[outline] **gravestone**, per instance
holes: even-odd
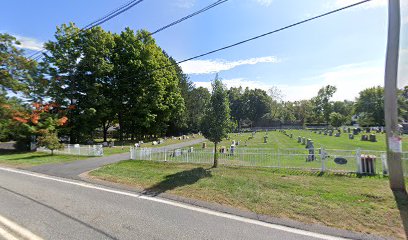
[[[306,145],[306,141],[305,137],[302,137],[302,142],[301,143],[302,145]]]
[[[333,136],[333,131],[329,131],[329,136]]]
[[[351,133],[351,129],[349,128],[347,128],[347,132],[350,133]]]
[[[104,147],[108,147],[108,142],[103,142],[102,145]]]
[[[233,156],[235,151],[235,145],[231,145],[230,150],[230,155]]]
[[[138,143],[136,143],[134,144],[135,148],[139,148],[140,146],[140,144]]]
[[[369,128],[364,129],[366,130],[366,133],[370,133],[370,130],[372,129]]]
[[[194,147],[190,147],[188,151],[190,153],[194,152]]]
[[[175,157],[181,156],[182,154],[182,153],[181,149],[175,149],[173,155]]]
[[[293,134],[292,133],[288,136],[291,138],[293,138]]]
[[[264,136],[264,143],[267,143],[268,141],[267,142],[268,136]]]
[[[324,135],[327,135],[327,131],[324,131]]]
[[[370,134],[369,137],[369,141],[373,142],[377,142],[376,135],[374,134]]]
[[[354,134],[349,134],[348,137],[349,135],[349,139],[352,139],[350,140],[354,139]]]
[[[226,153],[226,147],[224,146],[222,146],[219,151],[221,153]]]
[[[335,137],[340,137],[340,133],[338,131],[335,135]]]
[[[153,141],[152,144],[153,145],[158,145],[158,142],[157,141]]]
[[[358,135],[359,132],[358,129],[353,129],[353,135]]]
[[[236,144],[236,146],[240,145],[240,141],[237,141]]]
[[[232,145],[236,145],[236,141],[234,139],[232,142]]]
[[[306,160],[307,162],[312,161],[316,160],[315,159],[315,154],[313,141],[310,139],[307,140],[306,150],[307,148],[309,152]]]
[[[322,134],[322,131],[319,131],[318,134]]]
[[[368,136],[366,135],[362,135],[361,137],[361,141],[368,141]]]
[[[203,141],[202,146],[203,149],[207,148],[207,146],[206,142],[204,142]]]
[[[298,138],[297,142],[300,143],[301,143],[302,139],[299,135]]]

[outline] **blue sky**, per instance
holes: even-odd
[[[383,84],[384,66],[387,26],[387,0],[374,0],[367,4],[289,29],[243,45],[183,64],[183,69],[198,86],[208,87],[217,71],[227,86],[238,86],[267,89],[274,86],[282,90],[286,100],[308,99],[315,95],[320,87],[329,84],[337,86],[338,91],[333,98],[337,100],[347,99],[352,100],[365,88]],[[285,26],[304,19],[358,1],[354,0],[231,0],[200,15],[155,35],[158,44],[177,61]],[[0,16],[0,31],[16,35],[22,42],[27,51],[39,49],[42,43],[52,39],[57,25],[71,21],[82,27],[127,2],[129,0],[86,0],[54,1],[50,0],[20,1],[3,1],[2,6],[4,10]],[[215,2],[215,0],[146,0],[129,11],[102,25],[105,30],[119,32],[127,26],[135,30],[142,28],[152,31],[166,24]],[[408,6],[407,1],[401,1],[403,10],[399,86],[408,85],[408,30]]]

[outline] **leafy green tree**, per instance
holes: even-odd
[[[214,143],[214,161],[213,166],[215,169],[218,165],[218,157],[217,146],[223,139],[227,137],[232,125],[230,119],[230,111],[227,91],[225,90],[222,82],[217,75],[215,79],[212,83],[212,93],[211,97],[210,102],[207,108],[201,124],[201,129],[203,136],[209,140]]]
[[[355,104],[355,112],[358,116],[358,117],[364,119],[358,122],[364,122],[365,126],[371,125],[384,126],[384,88],[379,86],[377,87],[368,88],[360,92]]]
[[[200,131],[200,124],[204,115],[206,107],[209,103],[210,102],[211,94],[208,90],[207,88],[201,87],[197,87],[199,88],[194,88],[189,92],[187,97],[185,100],[186,107],[187,109],[188,127],[189,131],[196,132]]]
[[[327,85],[319,90],[317,96],[312,99],[314,106],[314,110],[316,115],[322,117],[326,124],[329,123],[330,118],[330,114],[332,111],[332,106],[330,102],[330,100],[335,92],[338,90],[335,86]]]
[[[57,132],[45,131],[38,139],[38,145],[41,146],[45,147],[50,150],[51,150],[51,155],[53,155],[55,150],[63,148],[63,144],[61,143],[60,143]]]
[[[337,112],[332,112],[330,115],[330,125],[337,128],[338,127],[342,126],[345,122],[345,120],[346,118],[341,114]]]
[[[266,91],[259,89],[252,89],[246,88],[244,92],[242,97],[243,105],[243,113],[244,117],[252,121],[252,122],[256,122],[260,120],[264,115],[270,112],[270,98],[266,92]]]

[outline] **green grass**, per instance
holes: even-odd
[[[45,164],[52,163],[59,163],[80,160],[89,158],[91,157],[85,156],[63,155],[52,155],[47,153],[37,152],[28,152],[24,153],[9,153],[0,155],[0,165],[12,166],[17,167],[22,167],[20,168],[28,167]]]
[[[141,143],[141,148],[151,148],[164,147],[170,145],[179,143],[186,142],[203,138],[202,136],[196,135],[194,139],[189,135],[190,139],[181,140],[169,138],[168,139],[164,141],[164,143],[157,145],[153,145],[152,142],[146,142],[142,144]],[[130,147],[135,145],[133,144],[135,143],[127,143],[127,144],[122,147],[123,146],[117,146],[110,148],[108,147],[104,148],[104,155],[110,155],[123,153],[127,153],[130,151]]]
[[[306,130],[285,130],[288,134],[292,133],[293,137],[292,139],[286,136],[282,133],[278,131],[270,131],[266,132],[262,131],[256,133],[253,139],[247,139],[252,136],[252,133],[247,133],[239,134],[233,133],[229,135],[230,140],[225,140],[220,143],[219,146],[224,146],[229,147],[232,140],[240,141],[241,145],[237,147],[244,148],[265,148],[277,150],[277,149],[294,148],[305,148],[305,146],[297,143],[297,137],[299,136],[312,139],[316,148],[323,147],[327,149],[335,149],[354,150],[358,148],[366,150],[371,150],[386,151],[385,134],[377,134],[377,142],[360,141],[362,133],[354,137],[356,139],[350,140],[347,133],[342,133],[340,137],[337,137],[314,133]],[[408,150],[408,136],[403,136],[403,149]],[[268,143],[264,143],[263,136],[268,136]],[[207,147],[214,147],[211,142],[207,141]],[[201,143],[200,145],[195,145],[195,147],[201,147]]]
[[[150,162],[146,161],[124,161],[114,164],[105,166],[90,173],[90,175],[100,179],[116,182],[133,186],[150,194],[156,194],[164,192],[195,199],[217,203],[271,216],[296,220],[308,223],[318,223],[354,231],[403,238],[403,230],[401,218],[395,201],[389,187],[387,178],[377,176],[359,178],[353,175],[333,175],[270,169],[222,167],[217,169],[210,169],[208,165],[200,165]]]

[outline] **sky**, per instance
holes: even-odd
[[[282,91],[285,100],[293,100],[309,99],[316,95],[320,88],[329,84],[338,87],[333,100],[354,100],[362,89],[375,86],[383,85],[387,34],[387,0],[373,0],[360,6],[291,28],[242,45],[182,64],[183,70],[197,86],[209,87],[217,72],[227,87],[235,87],[240,86],[267,90],[272,87],[276,87]],[[214,8],[155,35],[157,44],[178,61],[274,30],[325,12],[357,2],[357,0],[231,0]],[[44,0],[32,1],[31,0],[2,1],[2,13],[0,17],[0,32],[6,32],[17,37],[21,42],[28,55],[34,51],[41,49],[43,43],[54,39],[56,26],[73,21],[77,26],[82,27],[124,4],[130,0],[76,0],[64,1]],[[152,31],[202,8],[217,0],[145,0],[137,6],[102,25],[105,30],[118,33],[128,27],[135,30],[144,29]],[[408,84],[408,1],[401,0],[402,14],[399,77],[399,88]]]

